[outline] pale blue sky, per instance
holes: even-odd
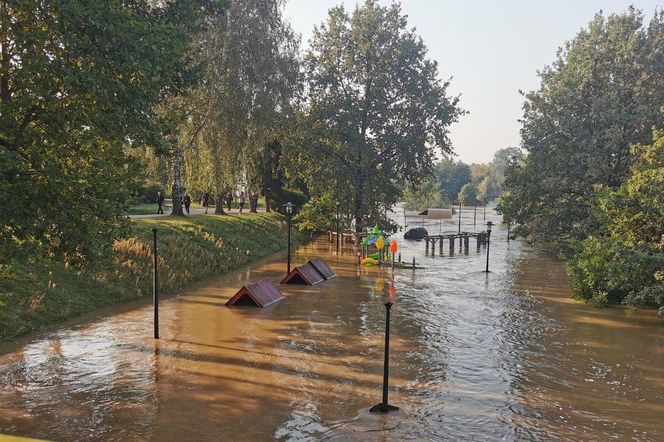
[[[402,11],[408,15],[410,25],[415,26],[429,49],[429,56],[438,61],[441,78],[453,77],[450,92],[455,95],[461,94],[461,107],[471,112],[451,127],[451,137],[458,158],[466,162],[489,162],[497,149],[519,144],[519,122],[523,100],[518,90],[530,91],[538,86],[537,71],[554,60],[556,49],[569,40],[601,10],[606,14],[626,10],[631,4],[645,12],[648,21],[656,7],[664,8],[664,0],[638,0],[632,1],[602,0],[578,0],[536,1],[514,0],[492,1],[402,0]],[[287,0],[285,13],[295,30],[302,35],[304,49],[312,34],[313,26],[325,20],[329,8],[342,3],[351,11],[358,0]],[[392,1],[380,1],[386,5]]]

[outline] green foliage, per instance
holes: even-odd
[[[305,61],[306,84],[308,95],[304,112],[299,116],[297,136],[292,139],[288,150],[288,174],[290,178],[303,180],[314,198],[330,193],[353,215],[357,229],[374,224],[399,199],[402,183],[407,180],[415,185],[430,174],[436,152],[450,154],[449,127],[462,113],[458,106],[458,100],[447,96],[448,83],[439,81],[437,63],[427,58],[426,48],[420,37],[409,27],[399,5],[380,6],[376,1],[368,0],[349,14],[342,6],[330,9],[327,21],[315,29]]]
[[[492,161],[489,165],[486,172],[477,183],[477,196],[479,201],[486,202],[493,200],[501,196],[504,190],[505,175],[508,169],[512,168],[524,159],[523,151],[514,147],[507,147],[496,152]]]
[[[280,147],[279,140],[284,137],[293,113],[292,105],[299,85],[298,39],[282,14],[283,0],[244,0],[232,2],[223,17],[218,17],[205,35],[201,39],[201,60],[206,63],[205,79],[201,86],[191,91],[184,104],[191,116],[181,128],[180,141],[184,151],[184,185],[191,190],[208,191],[219,198],[227,191],[236,189],[237,184],[245,184],[251,193],[263,187],[267,195],[279,171]]]
[[[664,267],[664,254],[651,247],[637,247],[625,243],[619,236],[598,238],[592,237],[583,241],[581,252],[568,262],[568,270],[572,278],[575,297],[582,299],[591,300],[598,296],[606,296],[608,302],[615,303],[621,303],[629,294],[634,301],[640,297],[643,290],[655,285],[656,281],[654,275]]]
[[[588,238],[580,244],[580,252],[569,262],[568,267],[574,283],[575,295],[583,299],[592,299],[605,292],[610,302],[621,302],[634,307],[643,305],[664,306],[664,206],[664,131],[654,131],[653,145],[637,145],[632,148],[632,166],[630,176],[618,190],[601,189],[596,196],[597,218],[602,220],[604,236]]]
[[[436,178],[430,178],[422,183],[418,188],[408,187],[404,193],[404,207],[408,210],[423,211],[429,208],[441,208],[449,205],[449,203],[444,197],[440,189],[439,183]]]
[[[524,156],[520,149],[512,147],[507,147],[496,152],[492,161],[487,164],[474,164],[468,165],[460,161],[455,161],[445,158],[435,165],[434,174],[437,178],[445,203],[462,201],[466,205],[485,203],[500,196],[503,191],[503,186],[505,171],[510,167],[522,160]]]
[[[478,203],[477,190],[475,186],[471,183],[466,183],[461,189],[458,195],[457,200],[463,204],[468,205],[474,205]]]
[[[336,229],[336,206],[335,201],[330,194],[324,194],[321,198],[312,200],[305,203],[297,213],[293,220],[298,224],[298,228],[303,231],[327,231]],[[340,219],[340,227],[343,225]]]
[[[303,208],[309,198],[299,189],[277,188],[273,194],[273,198],[271,202],[272,206],[272,210],[275,210],[281,213],[285,213],[285,208],[283,207],[286,203],[290,202],[295,205],[295,210],[296,212]]]
[[[191,36],[199,30],[209,2],[166,2],[155,8],[152,1],[95,0],[84,2],[69,0],[39,1],[38,0],[4,2],[0,12],[0,194],[4,209],[0,213],[0,241],[5,254],[12,248],[25,253],[29,248],[72,262],[83,262],[108,250],[111,240],[124,232],[127,226],[119,215],[128,202],[139,171],[125,149],[130,145],[164,147],[161,122],[152,109],[166,96],[176,94],[195,79],[195,67],[186,57]]]
[[[437,177],[439,181],[441,189],[445,198],[449,201],[456,201],[460,191],[464,185],[471,182],[471,171],[470,166],[460,161],[455,161],[448,159],[444,159],[436,165],[434,173]]]
[[[664,11],[657,12],[648,25],[644,25],[641,13],[631,7],[625,14],[607,16],[598,15],[571,41],[561,49],[555,62],[540,72],[541,88],[526,95],[522,131],[522,145],[529,155],[521,164],[508,170],[506,182],[509,193],[510,218],[519,224],[524,234],[536,240],[563,245],[571,240],[582,239],[601,231],[602,221],[597,219],[593,204],[598,188],[618,189],[628,176],[631,160],[629,145],[650,142],[650,128],[663,122],[658,110],[664,101],[664,58],[662,52],[664,37]]]
[[[74,317],[104,306],[116,304],[147,296],[151,293],[152,257],[152,228],[158,228],[159,244],[160,290],[164,293],[175,293],[192,282],[233,270],[252,261],[271,254],[286,247],[286,224],[283,216],[276,214],[253,214],[249,216],[193,216],[185,218],[160,218],[132,220],[128,235],[114,243],[110,258],[84,268],[69,267],[60,262],[41,259],[29,261],[17,259],[10,265],[0,266],[0,340],[6,339],[40,329],[48,325]]]

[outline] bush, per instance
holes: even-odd
[[[613,303],[624,303],[634,306],[647,305],[658,306],[663,304],[664,297],[658,295],[661,289],[662,281],[658,281],[661,269],[664,268],[664,255],[653,248],[648,248],[643,245],[636,247],[626,244],[616,237],[608,237],[596,238],[592,237],[581,242],[581,251],[567,263],[567,267],[572,280],[573,289],[575,297],[601,304],[608,302]]]
[[[164,187],[162,184],[154,182],[150,183],[146,183],[134,192],[134,204],[140,204],[155,203],[157,192],[161,191],[165,195],[166,195]]]
[[[272,191],[271,209],[283,214],[285,213],[285,209],[283,206],[288,202],[293,203],[298,211],[303,208],[308,200],[308,198],[302,191],[294,189],[279,188]]]
[[[336,227],[336,207],[329,201],[311,201],[304,204],[304,205],[294,218],[294,221],[298,224],[298,228],[303,231],[325,231],[334,230]]]

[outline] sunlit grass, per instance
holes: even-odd
[[[44,262],[35,263],[15,262],[0,269],[0,339],[6,339],[42,328],[47,325],[90,312],[100,307],[137,299],[151,294],[152,268],[152,228],[158,228],[158,239],[160,290],[165,293],[179,291],[187,284],[215,275],[231,271],[249,262],[269,255],[286,247],[286,224],[282,216],[271,212],[247,215],[202,215],[182,218],[164,217],[131,220],[131,234],[113,243],[113,255],[89,268],[82,269],[66,268],[62,263]]]

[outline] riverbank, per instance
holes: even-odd
[[[160,278],[160,289],[163,294],[178,292],[186,285],[211,276],[225,273],[281,250],[287,246],[287,225],[283,216],[273,213],[242,215],[210,215],[181,218],[170,217],[137,219],[131,220],[130,235],[114,243],[112,257],[92,268],[79,269],[67,268],[61,263],[48,262],[30,263],[18,261],[0,269],[0,340],[6,340],[43,329],[100,308],[127,302],[151,295],[152,273],[152,228],[157,228]]]

